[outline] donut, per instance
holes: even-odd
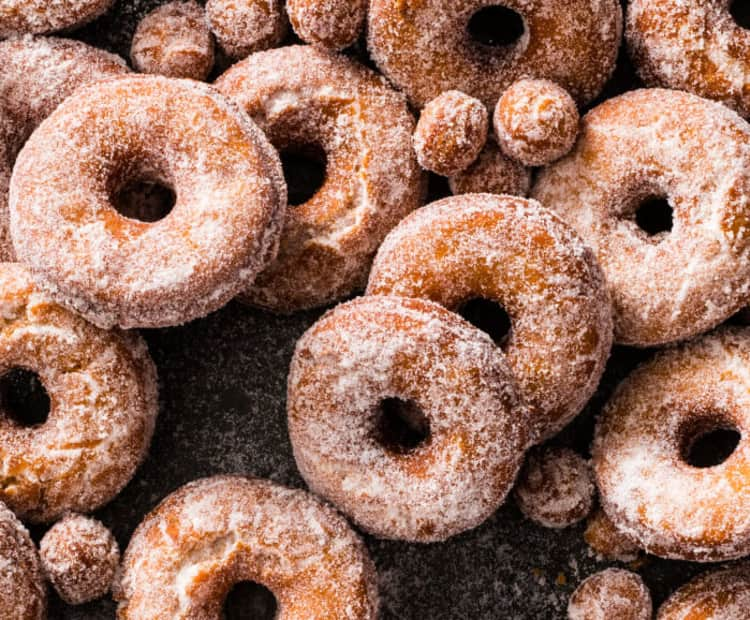
[[[214,63],[214,44],[212,35],[208,27],[204,9],[194,1],[183,1],[179,0],[159,6],[144,17],[138,24],[133,37],[130,54],[131,60],[136,70],[143,73],[158,74],[170,77],[203,80],[209,75]]]
[[[289,374],[287,404],[289,432],[297,467],[312,491],[330,501],[367,531],[378,537],[419,542],[441,541],[480,524],[498,508],[511,488],[529,442],[527,417],[517,400],[515,386],[503,356],[489,337],[456,315],[429,301],[408,298],[369,296],[336,307],[311,327],[297,343]]]
[[[440,175],[450,177],[464,170],[476,160],[487,140],[489,122],[487,111],[481,101],[457,91],[447,91],[428,103],[422,111],[414,136],[414,144],[418,161],[423,168]]]
[[[500,304],[511,321],[510,334],[499,341],[519,386],[521,399],[529,406],[535,433],[540,439],[553,435],[575,417],[594,392],[609,354],[612,330],[609,299],[602,276],[593,255],[570,227],[535,201],[487,194],[470,194],[447,198],[417,210],[393,230],[383,243],[374,262],[366,293],[426,298],[459,312],[468,310],[478,299]]]
[[[78,605],[100,598],[110,591],[120,558],[119,547],[111,532],[100,521],[78,514],[68,514],[49,529],[40,541],[40,555],[45,574],[63,601],[70,605]]]
[[[595,493],[593,475],[586,460],[571,449],[551,446],[533,448],[527,455],[513,493],[517,506],[527,518],[544,527],[558,529],[568,527],[584,519],[592,510]]]
[[[610,568],[597,573],[584,580],[572,594],[568,606],[568,620],[651,620],[653,607],[650,593],[640,576],[632,572],[620,569]]]
[[[124,555],[121,576],[115,585],[115,598],[119,603],[117,618],[121,620],[196,618],[211,620],[221,618],[224,601],[234,585],[243,581],[252,581],[272,590],[283,620],[374,620],[377,614],[378,600],[375,569],[363,544],[341,516],[306,492],[284,488],[267,481],[237,476],[217,476],[189,483],[167,497],[138,526]]]
[[[449,187],[453,195],[479,193],[506,194],[522,197],[527,197],[531,183],[531,171],[518,162],[505,156],[500,150],[494,137],[490,136],[487,141],[477,160],[466,169],[449,178]]]
[[[15,257],[9,230],[8,191],[13,166],[18,153],[35,128],[68,96],[77,88],[83,84],[129,72],[121,58],[80,42],[50,37],[37,37],[27,36],[0,42],[0,66],[4,67],[0,75],[0,261],[14,261]]]
[[[216,88],[239,104],[255,120],[282,153],[310,153],[326,162],[325,179],[318,191],[309,199],[288,209],[278,257],[240,298],[246,302],[281,314],[321,306],[343,298],[364,287],[373,256],[388,231],[409,212],[420,206],[425,182],[412,149],[413,119],[401,95],[392,90],[381,77],[348,59],[308,46],[292,46],[258,53],[234,66],[216,81]]]
[[[601,558],[623,562],[633,562],[640,556],[640,548],[620,532],[601,508],[597,508],[588,518],[584,535],[585,542],[594,553]]]
[[[571,224],[594,250],[606,276],[613,302],[616,341],[627,345],[652,346],[683,340],[713,328],[746,305],[750,296],[750,226],[746,203],[750,190],[750,126],[726,107],[686,93],[659,89],[643,89],[608,100],[586,115],[577,145],[570,155],[541,171],[531,195]],[[653,199],[667,199],[673,224],[654,228],[638,219],[645,213],[655,213]]]
[[[630,56],[641,79],[649,86],[658,86],[686,91],[724,103],[744,117],[750,116],[750,83],[746,77],[750,71],[750,36],[745,28],[739,25],[730,13],[731,0],[661,0],[657,2],[650,0],[630,0],[627,11],[626,39]]]
[[[281,0],[207,0],[205,7],[208,24],[223,52],[232,59],[244,58],[252,53],[279,45],[287,34],[288,26]]]
[[[400,0],[371,0],[368,15],[368,48],[374,61],[386,77],[406,93],[413,105],[420,107],[446,90],[458,90],[482,100],[488,109],[493,109],[502,93],[516,80],[526,77],[551,79],[561,85],[582,105],[597,96],[614,69],[622,32],[622,11],[618,0],[505,0],[499,8],[495,0],[423,0],[417,3]],[[517,21],[521,35],[507,44],[502,41],[488,42],[471,35],[472,18],[482,23]]]
[[[539,79],[523,79],[511,85],[500,97],[493,116],[493,124],[501,150],[508,156],[530,167],[550,164],[568,153],[574,145],[578,133],[580,118],[575,102],[565,90],[553,82]]]
[[[366,0],[287,0],[286,9],[294,32],[305,42],[335,51],[341,50],[350,46],[356,42],[363,29],[367,11]]]
[[[95,19],[107,11],[113,4],[115,0],[0,0],[0,39],[22,34],[45,34],[58,31],[77,28]]]
[[[4,402],[0,415],[0,499],[21,518],[33,522],[49,522],[69,511],[89,512],[105,504],[123,488],[145,456],[152,435],[157,412],[156,372],[145,344],[137,334],[116,331],[104,332],[56,304],[36,287],[27,268],[15,263],[1,263],[0,268],[0,303],[3,319],[0,335],[0,377],[20,368],[36,373],[49,397],[49,413],[45,422],[26,424],[21,412],[7,411]]]
[[[750,380],[743,369],[750,363],[750,329],[726,329],[681,346],[664,351],[630,375],[619,387],[604,409],[597,426],[593,447],[593,463],[602,505],[615,526],[649,553],[666,558],[705,562],[735,559],[750,554],[750,495],[747,490],[750,467]],[[742,435],[733,452],[721,463],[718,452],[705,462],[696,459],[695,448],[717,431],[730,438],[735,431]]]
[[[698,576],[679,589],[658,609],[657,620],[699,620],[703,618],[713,620],[739,620],[746,617],[750,606],[750,565],[746,563],[733,567],[711,571]]]
[[[18,157],[10,189],[11,229],[16,252],[54,299],[102,327],[154,327],[180,324],[216,310],[249,285],[275,253],[283,221],[286,191],[278,156],[257,126],[214,90],[198,82],[140,75],[118,78],[80,89],[65,101],[36,130]],[[112,202],[134,182],[151,181],[173,188],[178,198],[170,214],[156,222],[145,222],[120,213]]]
[[[26,529],[10,510],[0,503],[0,562],[2,566],[0,573],[0,617],[15,620],[44,620],[47,616],[47,603],[46,586],[38,553]]]

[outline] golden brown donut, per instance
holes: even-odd
[[[641,551],[639,547],[619,531],[611,520],[601,508],[597,508],[588,518],[584,535],[584,539],[588,546],[599,556],[608,560],[616,560],[622,562],[630,562],[637,559]]]
[[[43,34],[80,27],[106,12],[113,4],[115,0],[0,0],[0,39],[22,34]]]
[[[656,618],[661,620],[741,620],[748,617],[750,610],[750,565],[745,563],[728,568],[710,571],[695,578],[679,589],[659,608]]]
[[[237,476],[218,476],[189,483],[167,497],[137,527],[124,556],[121,577],[115,588],[115,598],[119,603],[117,618],[123,620],[220,620],[225,598],[234,585],[243,581],[252,581],[267,587],[274,595],[278,604],[278,620],[376,620],[378,604],[375,569],[362,542],[338,513],[306,492],[282,487],[267,481]]]
[[[209,26],[215,36],[220,47],[230,58],[237,59],[243,58],[252,53],[279,45],[287,33],[288,25],[281,0],[207,0],[205,8]]]
[[[650,593],[643,581],[637,574],[622,569],[610,568],[590,576],[581,583],[571,596],[568,607],[568,620],[651,620],[653,607]]]
[[[355,43],[363,29],[367,8],[366,0],[286,0],[286,10],[295,33],[305,42],[335,51],[341,50]]]
[[[477,193],[508,194],[513,196],[526,197],[529,191],[531,182],[531,172],[519,162],[511,159],[504,155],[499,148],[494,136],[490,136],[476,161],[463,171],[449,178],[449,187],[454,195]]]

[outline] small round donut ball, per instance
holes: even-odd
[[[188,78],[196,80],[205,80],[213,67],[214,61],[214,42],[207,25],[203,8],[193,1],[175,1],[158,7],[146,15],[137,26],[132,42],[130,56],[134,68],[141,73],[157,74],[177,78]]]
[[[571,596],[568,606],[568,620],[651,620],[653,608],[650,593],[640,576],[627,570],[610,568],[593,575],[582,582]]]
[[[110,531],[100,521],[78,514],[69,514],[55,524],[43,537],[40,544],[40,551],[43,567],[49,580],[63,601],[71,605],[76,605],[88,602],[104,596],[110,589],[120,560],[120,555],[117,543]]]
[[[465,170],[449,178],[449,187],[454,195],[480,193],[501,194],[523,197],[527,196],[530,188],[531,180],[530,170],[517,161],[506,156],[500,150],[494,137],[489,138],[478,159]]]
[[[358,38],[363,29],[364,22],[366,15],[366,0],[287,0],[286,8],[293,30],[301,39],[307,43],[336,51],[341,50],[353,44]]]
[[[531,79],[524,79],[516,82],[507,89],[499,100],[494,113],[494,127],[501,149],[506,155],[515,159],[527,166],[544,166],[562,157],[572,149],[579,131],[580,117],[575,103],[567,91],[549,80]]]
[[[241,59],[252,53],[274,47],[280,44],[288,32],[288,23],[284,13],[281,0],[208,0],[205,6],[209,27],[214,34],[219,45],[226,55],[233,59]]]
[[[414,135],[414,146],[420,166],[439,175],[450,177],[464,170],[476,160],[487,140],[488,126],[488,113],[482,102],[459,91],[446,91],[426,105],[423,110]]]
[[[595,487],[591,470],[587,461],[570,449],[558,447],[537,447],[529,451],[515,488],[514,495],[518,507],[527,518],[545,527],[558,529],[567,527],[581,521],[592,511],[595,493]]]
[[[605,559],[623,562],[628,562],[636,560],[640,554],[641,549],[618,529],[602,509],[598,508],[593,514],[589,516],[584,534],[584,540],[595,553]]]

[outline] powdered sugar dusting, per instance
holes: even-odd
[[[101,15],[113,4],[115,0],[0,0],[0,39],[16,35],[29,34],[43,34],[81,26]]]
[[[570,598],[568,609],[568,620],[652,620],[652,603],[650,593],[640,577],[636,574],[622,569],[607,569],[591,576],[582,582]]]
[[[205,8],[209,25],[223,51],[229,56],[236,59],[243,58],[252,53],[276,46],[283,40],[288,28],[287,20],[280,0],[207,0]]]
[[[295,33],[305,42],[335,51],[343,49],[353,44],[358,38],[363,29],[367,8],[367,0],[286,0],[286,10]]]

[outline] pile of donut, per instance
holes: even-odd
[[[144,16],[133,36],[130,62],[54,32],[74,30],[110,10],[113,0],[0,0],[0,332],[0,374],[30,371],[37,374],[51,400],[47,420],[30,426],[15,417],[4,392],[0,398],[0,617],[21,620],[46,617],[48,580],[66,603],[81,604],[113,591],[120,620],[220,618],[227,593],[240,581],[256,581],[273,591],[283,619],[370,619],[378,614],[377,574],[366,549],[345,518],[375,537],[425,543],[441,541],[482,524],[511,494],[524,516],[548,528],[565,528],[588,517],[585,539],[598,555],[629,563],[642,553],[697,562],[729,562],[750,554],[750,328],[721,326],[750,303],[750,124],[750,33],[737,23],[726,0],[630,0],[624,17],[618,0],[286,0],[169,1]],[[134,329],[174,326],[207,315],[234,299],[281,315],[327,306],[365,292],[325,313],[297,343],[288,379],[288,428],[296,462],[310,493],[239,475],[196,480],[167,497],[139,524],[122,559],[112,534],[89,514],[108,502],[127,484],[148,451],[158,410],[157,375],[144,342]],[[681,588],[658,611],[658,619],[740,620],[750,617],[750,565],[739,563],[709,571]],[[610,568],[583,581],[568,602],[571,620],[648,619],[653,615],[650,593],[637,573]],[[663,348],[622,382],[598,418],[590,459],[548,441],[578,416],[597,389],[613,344]],[[280,156],[289,153],[319,159],[326,175],[317,191],[296,201]],[[615,70],[622,33],[645,87],[594,104]],[[689,462],[696,443],[717,430],[738,435],[730,456],[707,468]],[[453,196],[425,205],[428,172],[447,178]],[[36,548],[22,522],[52,524]],[[485,28],[493,19],[518,32],[510,43]],[[666,204],[668,222],[653,216]]]

